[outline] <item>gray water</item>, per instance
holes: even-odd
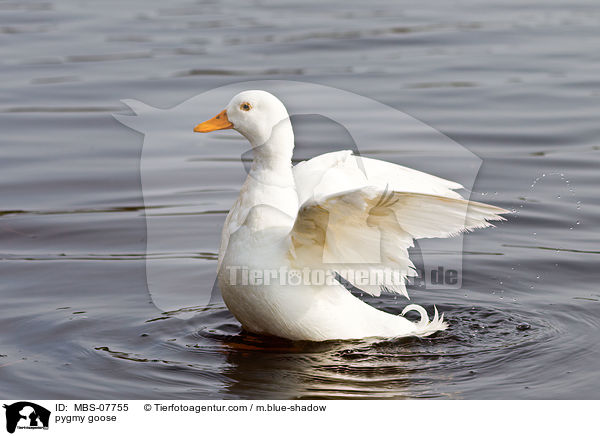
[[[461,398],[465,399],[600,398],[600,327],[598,167],[600,163],[600,12],[595,1],[435,2],[418,6],[412,2],[313,2],[73,1],[13,1],[0,1],[0,132],[0,240],[0,395],[4,398],[179,398],[183,399],[282,398]],[[484,161],[470,197],[512,210],[507,223],[465,236],[463,289],[411,290],[412,302],[443,311],[451,328],[428,339],[298,343],[247,335],[222,304],[163,312],[150,299],[146,274],[146,220],[140,173],[143,136],[114,120],[112,113],[129,113],[120,99],[136,99],[166,109],[213,87],[257,79],[281,79],[318,83],[366,96],[414,116],[479,156]],[[169,256],[174,268],[193,265],[200,291],[212,290],[221,225],[243,179],[245,143],[231,135],[211,149],[200,148],[191,158],[207,171],[206,184],[164,190],[160,214],[199,225],[198,246],[150,256]],[[334,141],[325,146],[318,139],[338,128],[311,117],[295,122],[296,134],[308,145],[296,159],[347,147]],[[418,142],[405,143],[399,135],[397,144],[363,151],[367,155],[411,166],[436,161]],[[436,174],[460,181],[464,167],[440,148]],[[398,314],[406,303],[389,295],[367,301],[382,309]],[[196,192],[195,214],[179,214],[172,206],[188,192]]]

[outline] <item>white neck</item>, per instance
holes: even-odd
[[[246,225],[253,231],[257,231],[271,227],[292,227],[298,211],[298,198],[293,174],[291,161],[294,144],[293,130],[290,121],[286,119],[273,128],[266,141],[262,141],[261,145],[252,144],[254,157],[251,168],[240,194],[239,205],[243,210],[249,211],[258,206],[257,213],[250,213],[247,217]],[[286,221],[285,216],[290,217]]]
[[[259,144],[252,143],[253,160],[248,178],[254,179],[262,184],[275,186],[285,188],[295,187],[292,169],[292,157],[294,145],[294,136],[290,120],[288,118],[278,123],[272,130],[267,140]]]

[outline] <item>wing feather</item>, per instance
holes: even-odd
[[[491,205],[466,200],[452,190],[463,188],[460,184],[395,164],[352,155],[349,150],[322,155],[297,165],[294,172],[302,205],[291,233],[292,246],[290,256],[298,267],[318,265],[335,269],[343,278],[366,292],[378,296],[383,289],[406,294],[405,278],[417,275],[408,256],[408,249],[413,246],[413,239],[454,236],[460,233],[493,225],[489,221],[504,220],[500,215],[508,211]],[[362,275],[389,269],[401,277],[392,284],[376,282],[360,283],[355,274],[360,270]]]

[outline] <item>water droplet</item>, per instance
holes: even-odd
[[[557,195],[557,198],[560,199],[561,197],[561,195]]]
[[[578,221],[577,220],[576,225],[579,225],[580,223],[580,221]]]
[[[518,325],[517,324],[516,329],[520,331],[524,331],[530,329],[531,327],[532,326],[527,323],[522,323]]]

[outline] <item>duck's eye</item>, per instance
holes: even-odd
[[[251,109],[251,105],[248,103],[243,103],[240,105],[240,109],[244,111],[249,111]]]

